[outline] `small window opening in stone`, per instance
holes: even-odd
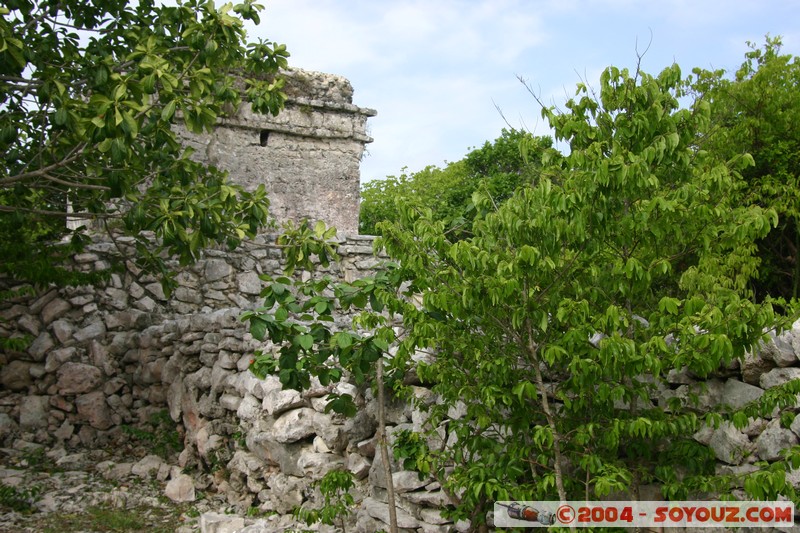
[[[260,135],[260,144],[262,147],[267,146],[268,142],[269,134],[270,134],[269,130],[263,129],[265,130],[261,130]]]

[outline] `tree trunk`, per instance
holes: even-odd
[[[381,357],[376,364],[377,372],[378,404],[378,442],[382,460],[384,465],[388,498],[388,504],[390,524],[390,533],[398,533],[395,496],[394,491],[391,466],[387,443],[385,420],[385,396],[383,374],[383,360]]]

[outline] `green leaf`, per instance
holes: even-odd
[[[165,121],[170,121],[174,115],[176,110],[176,106],[177,104],[175,100],[170,100],[163,108],[161,112],[161,119]]]
[[[250,317],[250,332],[253,337],[257,340],[262,341],[266,339],[267,323],[265,320],[257,316]]]
[[[306,334],[297,336],[298,343],[301,347],[306,350],[310,350],[314,343],[314,339],[311,335]]]

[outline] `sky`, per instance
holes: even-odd
[[[287,45],[292,67],[341,75],[354,85],[354,104],[377,110],[377,116],[368,120],[368,130],[373,139],[361,164],[361,182],[418,171],[429,165],[442,166],[461,159],[472,149],[498,137],[505,126],[547,135],[551,132],[541,118],[540,108],[520,78],[546,103],[559,106],[575,93],[576,84],[583,81],[597,88],[601,71],[609,65],[634,70],[641,54],[641,70],[653,74],[676,62],[686,75],[695,67],[735,71],[744,59],[748,41],[762,45],[766,34],[783,37],[783,52],[800,56],[800,0],[316,0],[262,0],[266,7],[259,27],[249,29],[251,39],[259,37]]]

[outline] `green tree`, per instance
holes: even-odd
[[[549,138],[533,137],[524,131],[504,129],[497,139],[471,151],[462,159],[443,168],[431,166],[410,175],[390,176],[383,180],[374,180],[362,186],[360,214],[360,232],[364,234],[377,234],[379,221],[399,220],[401,205],[412,206],[419,209],[430,209],[435,219],[442,220],[459,235],[467,234],[476,213],[471,200],[472,195],[478,188],[484,188],[498,204],[508,198],[518,187],[535,179],[541,163],[536,155],[552,145]],[[519,150],[522,139],[529,141],[531,157],[526,161]]]
[[[551,149],[544,154],[540,176],[499,205],[482,189],[471,198],[478,213],[469,236],[457,239],[431,211],[401,207],[399,220],[379,223],[379,244],[394,261],[375,277],[333,287],[315,280],[287,291],[288,280],[273,282],[266,290],[266,305],[250,314],[251,327],[265,331],[281,346],[279,359],[267,358],[286,386],[305,387],[311,375],[334,380],[349,372],[359,381],[369,380],[375,363],[387,365],[387,382],[402,393],[402,374],[411,367],[441,400],[426,406],[430,431],[426,435],[402,434],[395,451],[406,464],[439,479],[452,504],[451,517],[470,520],[475,530],[483,530],[490,503],[499,500],[593,499],[618,490],[635,499],[643,484],[660,484],[666,497],[684,499],[731,491],[733,478],[714,475],[714,453],[691,437],[702,424],[728,420],[742,428],[751,417],[794,403],[800,382],[790,382],[737,412],[698,412],[697,397],[658,399],[668,371],[686,369],[702,378],[743,355],[773,327],[786,327],[791,321],[777,312],[769,298],[756,304],[748,288],[759,264],[755,242],[778,223],[775,210],[742,204],[738,193],[745,184],[739,171],[753,163],[748,155],[726,161],[696,145],[711,120],[710,105],[701,98],[685,110],[678,103],[686,82],[675,64],[656,76],[610,67],[603,72],[597,97],[581,84],[563,114],[547,108],[542,111],[558,138],[570,144],[568,156]],[[753,498],[797,497],[784,478],[789,463],[779,461],[737,480]],[[325,314],[334,304],[362,309],[350,331],[332,332]],[[798,448],[787,450],[787,462],[800,465]],[[344,407],[348,399],[333,396],[331,408]]]
[[[696,70],[696,80],[691,87],[710,101],[712,113],[710,127],[702,147],[728,160],[750,153],[756,164],[741,171],[747,184],[740,192],[741,201],[775,209],[779,216],[779,224],[758,242],[762,266],[754,284],[759,298],[769,294],[790,298],[800,295],[800,163],[800,100],[797,96],[797,88],[800,83],[800,58],[781,53],[781,39],[768,37],[762,49],[751,43],[745,61],[730,80],[723,70],[714,71]]]
[[[0,270],[7,277],[44,284],[77,282],[75,275],[55,267],[60,257],[77,249],[85,240],[83,231],[68,232],[65,227],[66,215],[136,237],[136,263],[167,273],[161,255],[162,249],[188,263],[201,248],[212,242],[235,244],[269,222],[265,191],[246,192],[230,184],[221,170],[197,163],[180,143],[177,123],[194,133],[212,130],[219,118],[236,110],[245,99],[259,112],[277,114],[285,101],[279,69],[287,66],[286,47],[268,42],[247,43],[244,21],[258,22],[261,6],[249,0],[216,8],[213,1],[191,0],[164,7],[151,1],[8,0],[0,8],[0,229]],[[61,239],[66,235],[72,237],[70,248]]]

